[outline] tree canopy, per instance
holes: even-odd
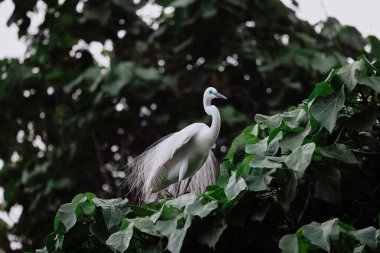
[[[353,162],[355,157],[350,156],[351,148],[368,154],[368,161],[375,161],[378,142],[371,129],[376,122],[378,81],[377,74],[378,63],[372,61],[380,56],[380,42],[374,37],[363,38],[354,27],[342,26],[336,19],[331,18],[314,26],[297,18],[293,12],[277,0],[262,1],[234,0],[205,1],[183,0],[167,0],[154,3],[159,10],[159,16],[150,18],[140,14],[148,1],[97,0],[73,1],[14,0],[15,9],[8,23],[19,26],[19,34],[28,44],[28,49],[24,60],[8,59],[0,60],[0,108],[4,108],[0,116],[0,159],[5,162],[0,172],[0,187],[4,188],[4,202],[0,204],[1,209],[7,211],[18,204],[23,206],[23,214],[15,226],[9,227],[0,218],[0,245],[3,250],[10,251],[10,241],[20,241],[24,250],[34,250],[42,246],[44,237],[51,232],[55,213],[59,209],[55,224],[56,235],[64,234],[72,224],[79,234],[72,211],[81,210],[74,214],[80,221],[99,217],[99,211],[113,199],[112,206],[117,205],[125,212],[125,190],[121,186],[125,174],[122,166],[156,139],[196,121],[208,122],[202,110],[201,94],[210,83],[228,97],[229,104],[220,107],[223,124],[215,152],[220,161],[225,157],[224,172],[218,185],[209,191],[226,196],[208,209],[219,210],[221,204],[230,206],[231,218],[241,204],[247,212],[252,208],[258,208],[241,196],[255,196],[258,189],[275,194],[280,186],[266,186],[273,175],[266,170],[252,171],[247,167],[257,168],[256,164],[297,168],[297,172],[286,170],[278,170],[282,175],[280,185],[288,183],[289,198],[269,210],[263,201],[262,207],[276,214],[281,206],[286,214],[277,218],[289,222],[288,229],[276,228],[277,221],[262,217],[265,223],[252,223],[242,229],[254,232],[246,234],[240,249],[259,241],[257,226],[268,230],[262,236],[270,234],[279,240],[282,234],[294,232],[296,228],[312,221],[324,222],[331,217],[346,218],[339,210],[353,209],[353,215],[344,221],[358,228],[374,225],[373,213],[377,206],[376,191],[368,196],[352,189],[349,193],[361,195],[350,200],[348,206],[341,205],[341,195],[336,191],[323,192],[332,184],[339,188],[350,181],[329,182],[337,178],[346,179],[338,161],[349,158]],[[262,160],[252,160],[253,153],[268,148],[275,150],[296,150],[284,160],[267,160],[268,153],[261,154]],[[46,6],[45,19],[35,34],[28,32],[32,12],[41,4]],[[103,66],[94,60],[89,51],[89,45],[94,42],[105,44],[103,54],[110,58],[110,66]],[[230,150],[226,153],[232,141],[244,127],[251,124],[256,113],[273,116],[256,115],[255,119],[263,129],[254,137],[249,129],[236,139]],[[356,179],[369,190],[377,179],[362,177],[367,170],[360,169],[348,176]],[[306,104],[286,113],[275,114],[309,97],[309,102],[313,101],[310,113]],[[350,120],[352,115],[361,115],[357,121],[353,120],[354,132],[346,136],[347,127],[342,127],[340,120]],[[289,214],[293,197],[314,200],[297,202],[305,205],[297,208],[299,214]],[[295,236],[290,234],[280,247],[308,237],[304,230]],[[193,227],[184,215],[178,222],[180,231]],[[80,195],[70,204],[58,207],[80,192],[93,192],[97,197],[91,194]],[[311,158],[321,160],[316,169],[307,169]],[[236,151],[241,142],[247,144],[247,154]],[[309,141],[308,136],[314,133],[317,126],[323,126],[314,139]],[[135,231],[126,220],[122,231]],[[326,172],[326,166],[337,161],[339,165]],[[156,203],[151,207],[155,212],[165,204]],[[336,88],[333,81],[337,75],[342,80]],[[247,162],[239,166],[235,154]],[[231,193],[224,192],[230,180],[237,181],[230,183]],[[204,243],[215,247],[217,238]],[[234,227],[228,226],[227,234],[234,235]],[[310,131],[303,121],[306,116],[310,122]],[[118,219],[111,222],[110,228],[123,221]],[[272,242],[266,246],[278,249],[277,244]],[[334,69],[325,82],[318,83]],[[304,219],[301,214],[313,208]],[[237,237],[230,237],[228,241],[233,244]],[[251,179],[244,181],[250,191],[245,188],[242,177]],[[362,54],[368,57],[352,61]],[[217,223],[214,227],[225,227],[224,223]],[[315,172],[320,167],[326,174]],[[200,205],[199,200],[194,198],[194,205]],[[348,62],[352,63],[342,68],[337,68]],[[374,163],[366,169],[372,172]],[[297,173],[304,173],[305,177],[299,178]],[[353,106],[356,98],[359,108]],[[137,243],[134,237],[130,237],[132,243]],[[313,216],[318,209],[322,214]],[[255,140],[247,143],[247,137]],[[212,218],[210,222],[222,222]],[[230,249],[226,242],[225,251]],[[284,136],[277,136],[280,130]],[[210,235],[220,233],[214,230]]]

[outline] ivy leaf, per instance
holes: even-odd
[[[350,93],[355,87],[357,83],[357,78],[356,80],[355,74],[356,70],[358,70],[363,71],[365,67],[365,63],[363,59],[358,60],[360,61],[356,61],[351,64],[345,65],[338,71],[337,75],[341,77],[341,78],[344,82],[346,86],[347,91]]]
[[[121,198],[104,200],[105,199],[94,198],[93,201],[97,207],[101,207],[104,220],[108,229],[110,230],[113,226],[120,224],[126,213],[128,200],[126,199],[122,200]]]
[[[179,209],[180,209],[186,206],[187,205],[189,205],[194,202],[197,198],[197,197],[194,193],[190,192],[190,193],[182,195],[172,200],[166,201],[165,205],[170,205]]]
[[[285,163],[287,167],[294,170],[299,171],[303,173],[306,169],[310,163],[313,153],[315,149],[315,144],[313,143],[309,143],[295,149],[285,160]]]
[[[123,253],[128,249],[130,242],[131,239],[133,235],[133,223],[130,223],[128,227],[125,229],[114,233],[107,239],[106,243],[114,252],[118,252]]]
[[[201,218],[203,218],[207,216],[214,210],[218,207],[217,201],[214,200],[206,204],[204,204],[198,199],[193,203],[187,206],[185,209],[188,213],[194,216],[198,216]]]
[[[61,205],[58,211],[58,215],[61,221],[64,225],[66,229],[66,232],[70,230],[76,223],[77,219],[76,210],[78,203],[67,203],[62,205]]]
[[[129,222],[134,224],[133,225],[133,226],[142,232],[152,235],[157,236],[159,236],[158,232],[156,231],[154,222],[148,217],[139,217],[132,219],[128,219]]]
[[[367,245],[373,250],[375,251],[377,247],[377,235],[378,233],[376,228],[371,226],[360,230],[350,232],[354,235],[355,239],[356,238],[361,242]]]
[[[168,237],[173,233],[177,226],[177,223],[178,219],[182,218],[182,214],[181,214],[172,219],[168,220],[158,220],[156,223],[156,230],[162,235]]]
[[[281,206],[284,210],[289,210],[291,202],[293,201],[296,195],[297,185],[297,179],[296,172],[293,170],[283,170],[287,172],[286,174],[287,176],[287,181],[283,187],[283,189],[279,192],[278,197],[278,201]]]
[[[257,143],[253,144],[250,144],[246,145],[245,152],[249,154],[252,154],[264,156],[268,146],[267,144],[269,137],[267,137]]]
[[[255,156],[254,159],[251,160],[249,164],[251,167],[258,168],[282,168],[282,163],[275,161],[271,160],[270,157],[260,156]]]
[[[227,227],[227,225],[224,220],[225,219],[220,219],[215,222],[211,228],[205,231],[201,234],[200,233],[199,242],[201,243],[208,246],[209,248],[213,248],[215,251],[215,246],[219,239],[222,234]]]
[[[333,219],[333,220],[328,221],[321,224],[316,222],[311,222],[313,223],[304,226],[303,230],[303,234],[305,237],[307,239],[313,244],[327,251],[328,252],[330,252],[330,240],[329,238],[332,231],[332,226],[336,223],[337,219]]]
[[[372,89],[378,93],[380,93],[380,77],[378,76],[370,76],[372,77],[367,76],[364,72],[357,70],[355,72],[355,76],[358,82],[358,83],[371,87]]]
[[[288,127],[292,128],[296,128],[305,124],[307,120],[307,115],[306,111],[302,108],[301,108],[294,110],[282,113],[283,120]]]
[[[345,100],[344,90],[342,86],[340,91],[330,96],[326,97],[319,97],[315,99],[311,106],[311,113],[314,118],[324,127],[325,127],[331,134],[336,124],[338,112],[343,108]]]
[[[305,129],[298,133],[289,133],[284,137],[280,143],[280,147],[284,149],[291,150],[293,150],[301,146],[305,138],[305,137],[309,135],[311,131],[311,123],[309,122],[305,128]]]
[[[321,82],[316,84],[314,89],[309,96],[308,100],[311,101],[315,98],[318,97],[322,97],[330,95],[334,92],[334,90],[329,82],[325,81],[326,82]],[[330,74],[330,75],[334,76],[336,71],[333,70]]]
[[[279,247],[282,251],[282,253],[297,253],[299,252],[298,247],[298,240],[296,235],[294,234],[287,234],[282,237],[279,242]]]
[[[262,175],[258,176],[254,176],[248,175],[246,179],[246,181],[249,191],[253,191],[255,192],[267,190],[268,188],[265,182],[265,176]]]
[[[95,208],[95,204],[91,202],[87,201],[86,201],[82,203],[81,206],[82,209],[84,214],[89,215],[90,215],[90,216],[94,214]]]
[[[228,200],[230,201],[234,199],[243,191],[247,189],[247,186],[243,178],[239,177],[239,179],[237,179],[236,172],[233,171],[226,187],[225,190],[224,190]]]
[[[320,150],[321,154],[327,157],[333,158],[349,164],[357,164],[358,162],[356,158],[352,152],[346,145],[342,144],[333,144],[335,145],[320,148]]]
[[[274,128],[276,128],[280,125],[282,121],[282,117],[281,114],[277,114],[272,116],[268,116],[260,114],[256,114],[254,118],[254,119],[257,123],[261,123],[265,122],[268,126],[270,130]]]
[[[175,230],[170,236],[168,242],[167,249],[172,253],[179,253],[182,247],[183,241],[186,235],[187,231],[191,224],[191,215],[187,216],[186,221],[183,227]]]
[[[316,180],[315,187],[315,196],[320,199],[333,203],[337,203],[340,199],[341,185],[341,174],[338,168],[330,167],[321,167],[316,171],[315,176]]]

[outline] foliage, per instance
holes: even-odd
[[[256,123],[246,128],[234,141],[226,157],[217,185],[210,186],[199,196],[189,193],[174,199],[164,199],[142,206],[134,206],[121,199],[102,200],[89,193],[77,195],[71,203],[62,205],[58,211],[54,224],[55,231],[47,237],[45,252],[95,251],[101,247],[103,251],[128,252],[146,251],[159,252],[166,250],[173,252],[208,252],[214,249],[219,252],[244,251],[252,246],[260,252],[275,252],[278,247],[284,252],[374,252],[380,248],[379,229],[375,228],[380,209],[378,185],[380,175],[377,169],[380,145],[377,120],[380,110],[379,81],[369,83],[365,80],[377,80],[380,65],[378,61],[371,63],[363,56],[356,61],[340,68],[333,69],[326,80],[317,84],[309,97],[297,106],[290,107],[288,111],[271,116],[255,115]],[[362,119],[364,114],[368,118],[369,112],[373,118],[372,125]],[[314,219],[322,220],[331,219],[322,223],[314,222],[307,224]],[[345,73],[347,69],[355,73],[348,78]],[[366,227],[355,231],[353,226]],[[285,234],[297,230],[296,234]],[[360,213],[354,208],[361,208]]]
[[[33,250],[41,246],[43,238],[51,229],[50,224],[58,207],[79,192],[94,192],[99,199],[124,197],[127,190],[121,187],[125,174],[122,168],[131,157],[141,152],[154,140],[196,121],[206,121],[202,109],[201,96],[204,88],[212,84],[229,98],[228,105],[220,106],[223,122],[215,153],[221,160],[232,140],[243,127],[251,123],[251,117],[258,112],[265,114],[274,114],[308,95],[316,82],[326,75],[331,68],[340,66],[351,58],[366,52],[369,58],[380,57],[379,40],[372,36],[364,39],[355,28],[340,25],[334,17],[314,26],[297,18],[293,12],[277,0],[261,1],[236,0],[200,1],[168,0],[156,2],[164,8],[159,17],[150,19],[136,14],[150,1],[91,0],[85,1],[61,1],[14,0],[15,9],[8,23],[18,25],[20,35],[29,45],[24,60],[10,59],[0,60],[0,122],[0,159],[5,162],[0,172],[0,188],[4,190],[4,203],[0,203],[0,209],[8,212],[18,204],[23,206],[23,213],[18,224],[10,228],[0,219],[0,245],[4,251],[9,252],[9,241],[21,241],[23,251]],[[249,152],[266,149],[251,163],[277,167],[296,166],[299,173],[305,170],[306,176],[318,190],[314,193],[305,181],[297,184],[307,196],[294,195],[297,174],[284,170],[277,181],[273,179],[273,170],[257,169],[248,177],[248,166],[252,159],[248,155],[244,163],[238,165],[237,175],[244,174],[250,197],[256,191],[274,194],[273,188],[268,188],[269,183],[283,184],[289,177],[288,194],[279,198],[281,205],[290,208],[296,218],[288,218],[292,228],[298,224],[303,207],[291,207],[291,199],[305,198],[311,194],[326,200],[341,199],[342,195],[335,192],[331,196],[323,187],[333,174],[344,179],[344,173],[335,169],[327,172],[325,167],[310,169],[329,173],[327,179],[311,176],[306,167],[313,145],[303,146],[285,161],[265,158],[276,149],[295,150],[315,131],[316,124],[312,120],[309,127],[299,123],[294,117],[303,119],[307,112],[300,107],[298,111],[278,115],[268,120],[260,115],[261,125],[269,124],[271,129],[277,129],[277,121],[292,133],[274,136],[276,130],[267,138],[273,143],[256,143],[257,138],[247,133],[239,137],[243,144],[249,137]],[[321,97],[335,91],[326,84],[318,84],[315,93],[314,117],[336,137],[333,121],[335,115],[322,109],[328,105],[338,111],[342,100],[355,85],[354,79],[377,90],[377,76],[367,76],[359,72],[362,62],[356,67],[350,66],[341,70],[340,76],[348,81],[347,90],[341,92],[339,97]],[[238,177],[229,182],[226,174],[219,182],[229,190],[225,194],[217,187],[211,194],[220,194],[222,206],[240,196],[239,189],[245,185]],[[344,206],[344,210],[350,210],[351,223],[362,221],[359,228],[371,222],[373,209],[361,207],[365,195],[351,208]],[[363,109],[359,120],[352,120],[351,129],[357,131],[368,130],[376,121],[377,110],[369,109],[368,113]],[[313,156],[329,157],[328,161],[348,156],[345,147],[340,145],[322,149],[317,144]],[[102,53],[110,58],[110,65],[105,67],[98,64],[89,52],[89,44],[104,45]],[[365,152],[377,146],[371,138],[361,134],[353,135],[356,151]],[[40,6],[46,6],[45,19],[36,32],[28,31],[31,21],[31,14]],[[241,227],[229,225],[224,234],[232,235],[223,246],[244,240],[243,246],[252,239],[246,232],[244,238],[236,237]],[[211,240],[201,239],[207,245],[221,247],[212,236],[222,232],[215,228],[226,226],[224,221],[211,219],[214,225],[207,233]],[[68,232],[76,230],[77,225],[69,214],[76,206],[72,204],[61,209],[60,216],[66,225],[76,225]],[[231,150],[224,168],[237,168],[232,162],[241,162]],[[263,210],[252,219],[262,219],[268,207],[266,202],[260,202]],[[303,162],[297,160],[303,150],[310,152]],[[335,215],[322,214],[316,216],[322,221]],[[271,224],[262,236],[269,234],[276,227]],[[268,238],[254,239],[264,245]],[[322,131],[314,138],[322,138],[326,131]],[[123,213],[112,209],[110,204],[110,212]],[[343,130],[340,138],[346,138]],[[181,218],[179,224],[187,224]],[[369,190],[369,185],[360,181]],[[353,189],[352,194],[360,192]]]

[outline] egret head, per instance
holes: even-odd
[[[217,98],[228,99],[225,96],[219,93],[218,93],[216,89],[212,87],[209,87],[205,90],[204,95],[204,99],[208,100],[209,101],[210,101],[215,98]]]

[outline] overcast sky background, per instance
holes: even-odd
[[[299,4],[299,8],[295,9],[299,18],[306,20],[313,24],[325,19],[329,16],[335,17],[343,24],[355,26],[365,36],[372,34],[380,38],[380,16],[378,12],[380,9],[380,0],[363,0],[359,1],[349,0],[297,0]],[[14,9],[14,5],[12,0],[5,0],[0,5],[0,59],[13,57],[22,58],[25,52],[26,48],[25,42],[17,38],[17,33],[18,29],[16,25],[6,26],[7,21]],[[39,25],[43,22],[46,6],[43,1],[39,1],[37,7],[37,11],[31,15],[32,19],[31,26],[28,31],[32,33],[36,32]],[[103,48],[95,43],[90,48],[95,58],[102,60],[100,55]],[[294,9],[291,0],[281,0],[288,6]],[[158,8],[150,8],[150,12],[156,12]],[[149,8],[144,12],[149,11]]]

